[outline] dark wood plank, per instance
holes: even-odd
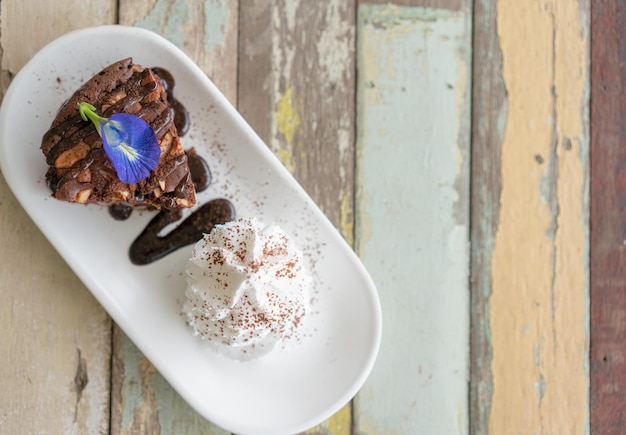
[[[626,2],[622,0],[593,0],[591,14],[592,43],[591,50],[591,173],[591,275],[590,428],[593,434],[613,434],[623,433],[626,423],[626,272],[626,94],[623,83],[626,72]]]
[[[499,44],[496,25],[496,2],[491,0],[478,0],[474,2],[473,29],[474,40],[473,53],[472,166],[471,211],[471,281],[470,374],[470,434],[488,434],[488,422],[492,391],[491,366],[491,345],[489,339],[489,328],[488,305],[491,292],[491,258],[499,217],[499,202],[501,186],[500,172],[501,150],[504,132],[501,124],[507,110],[506,90],[502,76],[502,54]]]

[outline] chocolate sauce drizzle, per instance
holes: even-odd
[[[175,82],[171,73],[166,69],[159,67],[152,67],[151,70],[161,79],[161,83],[166,91],[169,102],[174,111],[174,123],[177,129],[179,137],[183,136],[188,132],[190,124],[187,109],[174,97],[174,90]]]
[[[207,189],[212,181],[212,177],[209,166],[204,158],[196,154],[195,148],[186,151],[188,165],[195,188],[196,192],[201,192]]]

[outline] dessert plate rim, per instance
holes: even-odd
[[[380,347],[382,320],[380,301],[373,281],[354,252],[293,177],[200,68],[176,46],[154,32],[136,27],[110,25],[74,30],[54,40],[39,51],[14,77],[0,106],[0,167],[7,183],[27,213],[107,312],[189,405],[207,419],[229,431],[239,433],[298,433],[324,421],[352,399],[370,374]],[[108,64],[125,57],[139,58],[136,62],[172,69],[183,101],[186,95],[200,128],[192,125],[190,142],[211,155],[221,184],[212,192],[226,197],[246,215],[260,214],[262,219],[278,221],[304,245],[316,279],[315,312],[311,317],[308,337],[288,349],[275,350],[264,359],[241,363],[205,350],[176,311],[181,302],[181,271],[191,246],[148,266],[133,266],[123,255],[137,230],[144,226],[150,215],[134,215],[128,223],[114,223],[100,207],[69,204],[51,199],[44,180],[45,160],[37,146],[60,104],[83,82]],[[89,252],[81,232],[88,228],[98,244],[97,252]],[[262,388],[284,411],[261,402],[255,408],[252,400],[261,396]],[[256,166],[247,161],[248,153],[255,157]],[[95,41],[89,50],[80,41]],[[114,274],[102,269],[113,263]],[[226,376],[231,388],[219,380]],[[246,149],[237,151],[231,141]],[[290,204],[280,203],[282,195]]]

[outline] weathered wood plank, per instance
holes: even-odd
[[[621,434],[626,424],[626,354],[624,347],[626,336],[624,316],[626,312],[626,233],[625,223],[626,219],[626,99],[623,78],[626,73],[626,5],[625,1],[593,0],[591,8],[591,24],[593,45],[591,49],[591,173],[591,330],[590,365],[591,369],[590,428],[593,434]]]
[[[353,203],[354,127],[354,2],[334,0],[326,3],[301,1],[289,2],[244,0],[241,5],[239,84],[239,110],[257,132],[290,170],[348,240],[352,240]]]
[[[182,1],[154,0],[139,1],[121,0],[119,14],[120,24],[137,26],[151,30],[167,38],[188,54],[209,76],[231,102],[236,102],[237,96],[236,76],[237,66],[238,5],[236,0],[217,0],[201,2],[189,0]],[[224,430],[205,420],[186,404],[119,328],[115,327],[113,344],[111,434],[157,433],[186,433],[225,434]]]
[[[355,74],[354,51],[354,1],[333,0],[326,2],[267,0],[243,0],[241,4],[240,27],[238,108],[244,117],[299,181],[350,243],[353,239],[354,118],[354,92]],[[334,416],[308,433],[349,434],[351,429],[351,407],[346,406]]]
[[[245,0],[241,2],[240,15],[240,37],[238,75],[238,98],[237,107],[246,120],[266,143],[270,141],[273,115],[272,108],[274,96],[272,78],[272,62],[273,42],[272,5],[271,0]]]
[[[491,367],[493,393],[489,415],[489,433],[586,433],[588,429],[588,175],[588,45],[587,2],[579,0],[531,2],[497,0],[497,26],[502,56],[502,74],[508,97],[508,112],[505,120],[500,167],[501,184],[498,226],[491,258],[491,291],[488,314],[492,352]]]
[[[357,250],[377,284],[383,308],[384,325],[381,352],[371,375],[355,401],[355,429],[357,433],[466,433],[468,424],[467,386],[469,318],[469,146],[470,134],[471,18],[468,11],[361,4],[358,13],[357,53],[359,77],[357,89],[357,171],[356,230]]]
[[[5,392],[0,399],[0,432],[7,433],[107,433],[109,425],[110,334],[111,321],[104,311],[30,220],[8,188],[4,179],[0,177],[0,265],[0,296],[4,302],[0,310],[0,382]],[[115,22],[115,1],[85,3],[71,0],[62,3],[3,0],[0,4],[0,39],[2,62],[2,86],[0,94],[4,94],[9,81],[34,54],[47,43],[66,32],[81,27]]]
[[[504,132],[503,123],[507,115],[506,91],[502,76],[502,53],[500,49],[496,24],[496,3],[491,0],[478,0],[474,2],[473,19],[473,45],[472,138],[471,255],[471,304],[470,353],[470,433],[474,435],[487,435],[492,391],[491,366],[491,347],[488,315],[491,292],[491,257],[499,221],[501,182],[500,172],[501,150]]]

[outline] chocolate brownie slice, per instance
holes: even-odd
[[[107,67],[89,80],[62,106],[42,140],[41,149],[49,166],[46,179],[54,197],[63,201],[109,205],[122,204],[138,208],[175,209],[193,206],[196,201],[195,190],[188,166],[187,158],[174,123],[174,112],[161,78],[152,70],[133,63],[131,58],[119,61]],[[102,140],[91,122],[82,120],[77,107],[80,102],[86,102],[94,106],[100,115],[107,118],[112,114],[121,112],[133,114],[145,120],[155,130],[161,152],[159,163],[147,178],[135,184],[128,184],[120,181],[113,166],[102,147]]]

